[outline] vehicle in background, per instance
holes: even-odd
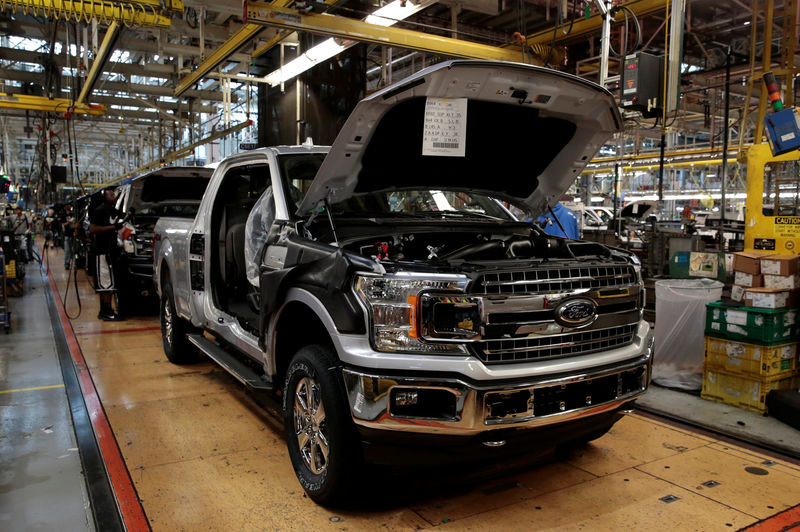
[[[579,222],[579,230],[582,236],[586,232],[592,232],[603,231],[609,228],[607,225],[598,214],[594,211],[594,208],[586,206],[584,203],[574,202],[576,203],[563,203],[564,206],[574,212]]]
[[[557,71],[513,63],[468,60],[442,62],[360,101],[331,147],[307,146],[261,148],[228,157],[216,169],[195,218],[160,218],[155,227],[153,273],[161,299],[160,316],[165,355],[175,364],[196,361],[199,349],[249,388],[282,397],[288,454],[302,487],[315,502],[332,503],[353,497],[361,461],[393,462],[501,460],[510,455],[595,439],[608,431],[650,383],[653,336],[642,316],[643,292],[640,263],[631,253],[595,243],[550,237],[532,223],[514,220],[494,199],[514,205],[534,221],[558,200],[598,149],[623,124],[613,95],[594,83]],[[443,117],[467,136],[439,137]]]
[[[611,223],[614,218],[614,212],[612,208],[608,207],[604,207],[592,206],[591,209],[602,221],[603,225],[610,227]]]
[[[656,214],[659,202],[650,200],[639,200],[631,203],[625,206],[620,210],[621,230],[617,229],[619,239],[621,240],[625,248],[630,249],[644,249],[644,237],[645,225],[648,223],[654,223],[657,221]]]
[[[201,167],[188,166],[184,167],[165,167],[127,181],[116,189],[117,198],[116,207],[126,218],[127,222],[124,228],[118,232],[118,243],[122,253],[114,271],[118,277],[117,308],[122,313],[129,311],[134,303],[155,296],[152,274],[153,252],[153,229],[159,218],[164,217],[193,219],[197,213],[199,205],[214,170]]]

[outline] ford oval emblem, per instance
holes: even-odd
[[[573,299],[565,302],[556,308],[555,313],[555,321],[560,325],[568,327],[579,327],[587,325],[593,322],[597,317],[595,304],[592,300],[586,299]]]

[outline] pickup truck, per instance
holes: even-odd
[[[159,218],[165,216],[173,217],[194,218],[213,171],[204,167],[182,166],[160,168],[141,176],[126,180],[116,190],[117,200],[115,208],[129,217],[127,227],[118,233],[118,243],[121,255],[115,272],[119,277],[116,306],[119,311],[125,313],[136,303],[151,297],[154,293],[152,272],[153,256],[152,243],[154,226]]]
[[[644,298],[639,261],[629,252],[597,244],[549,237],[531,223],[516,221],[497,201],[515,206],[536,219],[558,200],[602,144],[621,127],[621,119],[613,96],[598,85],[560,72],[519,64],[463,60],[440,63],[360,101],[330,148],[310,145],[261,148],[229,157],[217,167],[194,220],[161,218],[155,226],[154,276],[161,299],[160,316],[165,354],[174,364],[190,363],[202,351],[250,388],[282,397],[288,452],[301,485],[313,500],[327,505],[349,495],[359,463],[436,460],[498,460],[511,453],[593,439],[605,433],[649,386],[653,336],[642,316]]]

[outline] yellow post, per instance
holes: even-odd
[[[800,160],[800,151],[794,151],[773,158],[768,144],[761,143],[750,147],[747,151],[747,189],[745,231],[745,251],[762,251],[766,253],[797,253],[800,248],[800,216],[768,216],[763,213],[764,204],[772,204],[768,190],[766,197],[764,189],[764,176],[765,168],[768,164]],[[774,192],[778,193],[777,185]]]

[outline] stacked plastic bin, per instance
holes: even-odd
[[[798,260],[797,255],[770,255],[750,253],[737,253],[734,257],[735,284],[732,289],[733,303],[714,302],[707,305],[702,397],[708,399],[759,412],[766,412],[766,397],[771,390],[794,388],[797,384],[798,364],[798,312],[797,303],[799,278],[797,274]]]

